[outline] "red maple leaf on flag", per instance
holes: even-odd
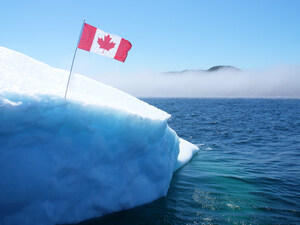
[[[98,38],[98,41],[97,41],[100,46],[100,48],[108,51],[113,48],[114,48],[115,44],[116,43],[111,42],[112,38],[111,39],[110,35],[108,35],[103,38],[105,39],[100,38],[102,39]]]

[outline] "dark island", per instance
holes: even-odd
[[[238,72],[242,71],[242,70],[236,67],[228,65],[217,65],[219,66],[214,66],[206,70],[201,69],[195,70],[189,70],[175,71],[165,72],[165,74],[177,74],[190,73],[202,73],[211,72],[228,71]]]

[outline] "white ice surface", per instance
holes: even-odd
[[[27,94],[31,95],[36,94],[46,94],[64,97],[69,74],[69,72],[61,69],[53,68],[46,64],[40,62],[25,55],[0,46],[0,92],[9,92]],[[122,91],[89,78],[78,74],[72,74],[69,88],[67,98],[71,100],[79,101],[86,104],[94,104],[128,112],[146,118],[158,120],[165,120],[169,118],[169,114],[150,105]]]
[[[68,72],[48,66],[22,54],[0,47],[0,224],[8,225],[19,224],[43,224],[72,223],[150,202],[166,194],[174,171],[189,161],[197,147],[181,139],[177,135],[166,123],[170,115],[119,90],[80,75],[73,75],[67,100],[63,99]]]
[[[180,149],[179,153],[175,167],[175,171],[180,168],[192,159],[193,155],[198,151],[199,151],[199,148],[195,145],[181,138],[179,138],[179,149]]]

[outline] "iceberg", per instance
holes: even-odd
[[[195,152],[199,150],[196,146],[180,138],[168,125],[169,114],[117,89],[78,74],[73,74],[69,87],[68,98],[63,99],[68,75],[68,71],[54,68],[15,51],[0,47],[0,201],[0,224],[8,225],[19,224],[57,224],[74,223],[147,203],[166,195],[174,172],[189,161]]]

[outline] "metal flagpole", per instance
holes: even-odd
[[[73,66],[76,54],[78,47],[82,34],[83,28],[85,23],[85,19],[83,22],[83,23],[79,37],[77,45],[75,51],[73,58],[71,67],[70,71],[67,85],[65,93],[65,97],[64,95],[65,99],[66,99],[68,88],[71,76]]]

